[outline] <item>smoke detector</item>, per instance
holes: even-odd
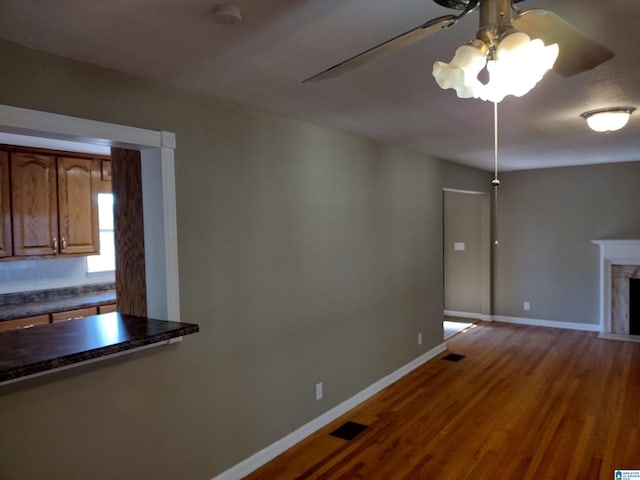
[[[215,6],[213,11],[215,20],[220,24],[227,25],[232,25],[240,23],[242,20],[242,15],[240,10],[238,6],[230,4],[223,4]]]

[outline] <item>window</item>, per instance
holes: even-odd
[[[113,208],[113,195],[109,193],[99,193],[98,198],[99,232],[100,240],[100,255],[87,256],[87,273],[93,273],[115,271],[115,250],[114,231]]]

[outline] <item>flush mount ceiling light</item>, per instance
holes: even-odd
[[[240,23],[242,20],[242,14],[238,6],[231,4],[221,4],[214,7],[213,12],[215,20],[220,24],[225,25],[234,25]]]
[[[619,130],[627,124],[631,114],[636,109],[633,107],[611,107],[609,108],[598,109],[582,113],[581,116],[586,120],[589,127],[594,131],[607,133]]]

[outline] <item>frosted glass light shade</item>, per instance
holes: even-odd
[[[631,114],[635,109],[634,107],[614,107],[610,108],[589,111],[580,115],[586,119],[588,126],[593,130],[597,132],[603,132],[607,133],[619,130],[625,126],[628,122]]]
[[[495,58],[487,62],[488,47],[477,39],[470,44],[459,48],[450,63],[434,62],[433,75],[442,89],[453,88],[460,98],[479,98],[486,101],[501,102],[507,95],[522,96],[529,92],[542,78],[547,71],[552,68],[559,53],[557,43],[547,46],[539,39],[531,40],[529,36],[521,32],[515,32],[503,38],[496,49]],[[487,84],[482,84],[477,77],[486,64],[490,79]]]
[[[487,47],[469,44],[458,48],[452,60],[448,65],[446,62],[435,61],[433,68],[433,75],[439,86],[443,89],[451,88],[455,90],[459,98],[467,98],[478,97],[477,91],[482,88],[482,84],[477,78],[481,70],[486,66]]]
[[[490,60],[487,65],[490,80],[479,93],[481,99],[494,102],[500,102],[508,95],[520,97],[529,92],[543,77],[548,70],[552,68],[558,55],[559,51],[557,44],[547,46],[539,39],[531,40],[529,36],[521,32],[516,32],[505,37],[497,47],[495,60]]]

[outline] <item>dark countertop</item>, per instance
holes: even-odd
[[[0,295],[0,321],[27,317],[58,312],[107,304],[115,303],[116,299],[115,287],[112,283],[88,286],[20,293]]]
[[[117,300],[115,292],[109,293],[81,295],[53,300],[43,301],[5,306],[0,306],[0,320],[6,320],[39,315],[90,307],[113,303]]]
[[[107,356],[198,332],[200,327],[196,324],[158,320],[144,317],[137,317],[113,312],[60,323],[49,324],[27,329],[12,330],[0,333],[0,383]]]

